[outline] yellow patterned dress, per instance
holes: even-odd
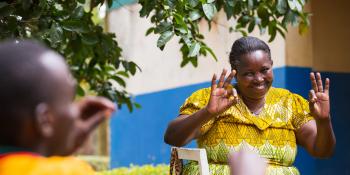
[[[207,153],[210,171],[214,175],[229,175],[230,171],[227,165],[227,154],[231,151],[238,151],[241,149],[249,149],[256,152],[268,160],[267,175],[291,175],[289,174],[298,175],[299,172],[293,165],[297,152],[297,146],[295,132],[305,123],[313,119],[310,113],[308,103],[304,98],[285,89],[275,88],[271,87],[266,96],[266,102],[261,113],[256,116],[252,114],[242,100],[219,116],[209,121],[201,127],[202,136],[196,140],[199,148],[205,148]],[[188,115],[192,114],[206,106],[210,95],[210,88],[205,88],[194,92],[185,102],[180,109],[180,114]],[[184,166],[183,173],[186,175],[195,175],[199,174],[196,162],[189,162]]]

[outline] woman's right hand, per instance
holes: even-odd
[[[220,114],[225,111],[238,102],[238,97],[236,89],[232,87],[231,82],[234,77],[237,71],[233,70],[232,71],[226,79],[225,81],[225,78],[227,71],[224,69],[222,72],[218,83],[216,85],[216,75],[214,74],[212,79],[211,86],[211,92],[209,101],[206,107],[205,107],[208,112],[212,115],[216,116]]]

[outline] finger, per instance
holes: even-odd
[[[316,95],[314,90],[310,90],[309,93],[309,102],[312,103],[316,103],[317,99]]]
[[[318,90],[318,92],[323,92],[323,85],[321,75],[318,71],[316,74],[316,78]]]
[[[220,77],[218,85],[219,88],[222,88],[224,83],[224,81],[227,71],[228,70],[224,69],[223,70]]]
[[[330,80],[329,78],[326,78],[325,83],[325,87],[324,92],[328,95],[329,94]]]
[[[234,88],[232,89],[233,95],[233,97],[238,100],[238,94],[236,89]]]
[[[312,86],[312,89],[316,92],[318,92],[316,80],[315,75],[312,71],[310,74],[310,78]]]
[[[109,100],[103,97],[97,97],[89,96],[91,97],[86,97],[77,103],[78,110],[80,111],[80,119],[84,120],[88,120],[90,117],[102,111],[110,111],[111,114],[114,110],[115,112],[115,104]]]
[[[227,92],[227,97],[229,97],[233,96],[233,90],[232,89],[234,88],[229,88],[224,90],[228,91]]]
[[[108,99],[104,97],[94,96],[89,96],[84,98],[78,102],[78,106],[79,106],[81,110],[85,110],[84,109],[93,107],[103,109],[108,109],[114,111],[115,109],[115,104],[111,101]]]
[[[217,85],[216,84],[216,74],[214,74],[212,78],[211,87],[211,94],[213,95],[214,90],[215,90]]]
[[[236,71],[234,70],[232,70],[230,74],[226,80],[224,84],[224,88],[225,88],[229,85],[231,85],[231,82],[235,75]]]
[[[86,128],[88,132],[91,132],[92,131],[101,123],[107,118],[106,115],[108,115],[109,111],[107,110],[103,110],[105,111],[101,111],[97,113],[90,117],[89,118],[88,120],[83,121]]]

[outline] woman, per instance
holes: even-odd
[[[238,151],[242,149],[251,149],[268,160],[267,174],[299,174],[299,172],[293,165],[297,151],[297,144],[303,146],[312,156],[324,158],[332,155],[335,145],[335,138],[332,127],[330,114],[329,91],[330,80],[327,78],[323,87],[320,73],[310,73],[312,88],[309,94],[309,101],[284,89],[271,87],[273,80],[272,61],[269,47],[265,42],[253,37],[244,37],[235,41],[232,47],[230,55],[230,63],[233,70],[225,80],[227,71],[223,70],[218,82],[215,74],[212,79],[211,88],[200,89],[192,94],[180,108],[180,115],[169,124],[164,138],[166,143],[175,146],[184,146],[192,140],[197,139],[198,147],[206,149],[210,166],[211,174],[229,174],[229,169],[227,165],[227,154],[231,151]],[[198,168],[194,161],[184,165],[183,174],[198,174]],[[237,82],[233,87],[230,82],[234,77]]]

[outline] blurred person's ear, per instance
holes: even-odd
[[[48,105],[44,103],[40,103],[40,104],[36,106],[35,111],[35,120],[34,120],[39,133],[40,133],[43,138],[49,138],[53,135],[54,131],[53,125],[54,121],[53,117]]]

